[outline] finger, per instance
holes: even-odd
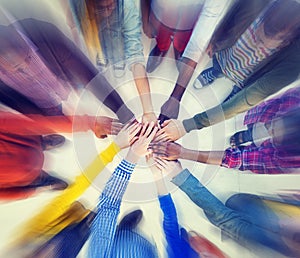
[[[157,120],[156,125],[160,131],[161,127],[160,124],[160,120]]]
[[[166,154],[161,156],[160,157],[160,158],[168,161],[172,161],[175,160],[175,159],[171,157]]]
[[[142,126],[138,123],[135,123],[131,125],[128,129],[129,134],[133,134],[136,130],[140,130],[140,126]]]
[[[168,120],[164,121],[161,125],[163,126],[161,127],[165,127],[172,122],[171,121],[171,120]]]
[[[156,127],[153,128],[152,126],[152,132],[150,131],[151,132],[150,135],[149,134],[147,138],[149,143],[148,144],[152,141],[156,134],[158,130],[158,128]]]
[[[155,137],[154,142],[166,142],[169,138],[170,137],[166,134],[162,134],[164,135],[161,135],[157,137]]]
[[[130,145],[132,145],[140,138],[136,136],[132,138],[129,142]]]
[[[158,136],[164,133],[165,133],[166,130],[163,128],[161,129],[157,132],[156,136]]]
[[[112,123],[111,128],[111,130],[116,130],[120,131],[123,127],[123,124],[117,123]]]
[[[141,130],[141,126],[139,123],[134,129],[133,127],[133,131],[130,133],[130,137],[137,136],[140,130]]]
[[[157,163],[155,159],[155,165],[161,172],[163,169],[163,168],[158,162]]]
[[[127,123],[123,126],[122,130],[125,131],[128,129],[131,124],[129,123]]]
[[[164,152],[159,151],[155,152],[152,150],[154,154],[157,158],[167,157],[167,154]]]
[[[147,122],[145,122],[142,127],[142,129],[140,135],[143,136],[147,128],[149,123]]]
[[[167,165],[167,161],[162,159],[158,157],[154,160],[159,164],[160,164],[160,166],[164,169],[166,169]]]
[[[153,157],[152,153],[150,154],[148,154],[144,157],[146,158],[146,162],[148,163],[152,160],[150,159],[153,159]]]
[[[166,154],[166,148],[165,148],[161,146],[156,146],[158,147],[150,147],[150,149],[151,149],[153,153],[157,154],[158,153],[162,153]]]
[[[164,115],[160,114],[158,118],[160,124],[161,124],[166,120]]]
[[[152,131],[153,133],[154,125],[155,127],[154,122],[150,122],[152,123],[148,124],[147,130],[145,132],[142,136],[146,138],[148,138],[148,137],[151,133]],[[155,134],[157,131],[156,129]]]

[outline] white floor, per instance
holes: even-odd
[[[226,201],[228,197],[237,192],[242,192],[265,195],[276,194],[277,190],[284,189],[299,189],[299,176],[283,175],[276,176],[256,175],[249,173],[244,173],[215,166],[208,166],[188,161],[182,161],[182,166],[186,167],[222,201]],[[139,228],[152,241],[157,245],[161,257],[166,257],[164,239],[162,228],[162,216],[156,196],[155,189],[150,170],[141,159],[126,192],[119,217],[136,208],[141,208],[145,214]],[[53,171],[60,176],[70,181],[103,149],[112,141],[113,137],[102,140],[94,137],[92,133],[84,133],[66,134],[68,141],[63,147],[45,153],[46,159],[44,168],[48,171]],[[261,254],[246,249],[230,240],[221,241],[220,231],[209,223],[201,210],[196,206],[179,190],[170,183],[169,187],[177,209],[179,223],[188,230],[193,230],[205,236],[214,243],[230,257],[258,257],[280,257],[280,255],[269,252]],[[28,219],[59,193],[46,192],[29,199],[19,201],[0,204],[1,223],[0,246],[0,255],[4,253],[5,249],[18,233],[20,226]],[[178,141],[184,146],[192,149],[205,150],[222,150],[228,146],[228,139],[234,132],[242,127],[243,116],[241,115],[235,118],[206,129],[191,132]],[[230,81],[221,79],[209,87],[196,90],[190,84],[182,101],[179,119],[183,119],[191,116],[217,104],[225,98],[231,90],[232,85]],[[153,72],[149,77],[155,110],[158,116],[161,106],[171,93],[178,74],[173,58],[173,52],[171,48],[167,56],[157,71]],[[138,119],[141,115],[141,107],[135,86],[131,79],[129,72],[123,79],[111,81]],[[101,190],[107,179],[127,151],[122,151],[98,178],[93,185],[80,199],[90,209],[94,208]],[[90,94],[86,93],[82,97],[76,114],[88,113],[92,115],[99,114],[114,116],[111,112],[96,101]],[[154,43],[144,37],[146,56]],[[205,62],[198,66],[193,78],[206,66]],[[86,245],[78,257],[86,257]],[[83,101],[85,111],[80,107]],[[0,4],[8,1],[0,0]]]

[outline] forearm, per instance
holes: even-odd
[[[149,20],[149,16],[151,7],[151,0],[140,0],[141,12],[142,16],[142,20],[143,24],[145,23],[147,24]]]
[[[163,227],[166,237],[168,243],[171,244],[174,239],[179,239],[179,225],[177,220],[177,216],[176,209],[170,194],[164,194],[166,195],[159,196],[159,201],[161,209],[163,213]],[[177,243],[172,243],[175,244]]]
[[[48,134],[56,132],[61,133],[71,133],[75,131],[81,131],[94,130],[94,126],[96,121],[96,117],[86,116],[88,115],[80,116],[54,116],[32,115],[28,115],[16,114],[8,112],[1,112],[0,127],[0,131],[11,133],[23,135],[41,135]]]
[[[142,105],[143,111],[143,113],[148,113],[153,112],[153,108],[151,96],[149,83],[145,69],[145,67],[141,64],[137,63],[137,64],[132,65],[132,71],[136,86],[137,90],[139,94]]]
[[[201,163],[217,165],[221,165],[223,156],[224,156],[224,151],[199,151],[182,148],[179,158],[184,159],[196,161]]]
[[[179,74],[177,79],[175,87],[171,95],[171,96],[179,101],[180,101],[189,83],[194,71],[197,64],[196,62],[188,58],[183,57],[181,61]]]
[[[42,211],[35,216],[26,223],[24,232],[20,236],[20,241],[30,241],[36,237],[43,234],[52,228],[54,224],[56,219],[63,214],[78,197],[90,186],[92,182],[104,168],[114,157],[120,149],[115,143],[112,143],[108,148],[98,155],[90,165],[78,176],[76,178],[74,182],[58,196],[46,206],[42,210]]]
[[[135,165],[125,160],[122,160],[106,184],[101,195],[97,209],[98,211],[92,225],[91,240],[89,247],[89,252],[91,257],[108,257],[115,233],[117,225],[117,217],[119,213],[120,209],[121,202],[126,189],[129,182],[130,177]]]
[[[154,178],[156,186],[158,196],[164,196],[168,194],[168,190],[165,183],[163,176],[161,172],[156,172],[158,173],[154,174]]]

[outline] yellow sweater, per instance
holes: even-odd
[[[47,205],[46,205],[42,211],[31,219],[25,224],[25,228],[17,242],[21,244],[32,241],[40,235],[51,237],[59,232],[71,223],[79,221],[89,213],[82,213],[78,216],[71,216],[74,218],[65,219],[64,214],[68,211],[75,200],[90,186],[92,182],[105,167],[108,163],[112,161],[114,157],[120,150],[119,146],[113,142],[101,153],[93,161],[75,180],[72,184],[67,187],[63,192]]]

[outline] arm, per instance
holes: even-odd
[[[113,142],[109,147],[97,156],[94,160],[80,175],[76,177],[75,181],[71,184],[58,196],[47,205],[36,215],[27,222],[24,226],[23,232],[20,235],[19,241],[21,242],[27,243],[27,241],[33,241],[33,239],[44,234],[48,235],[55,234],[64,228],[56,227],[56,221],[70,206],[91,184],[96,177],[114,157],[120,150],[118,146]]]
[[[149,125],[143,125],[139,138],[131,147],[126,157],[116,169],[106,185],[100,198],[100,201],[98,205],[98,212],[92,226],[91,242],[89,248],[89,253],[91,257],[109,257],[112,243],[115,235],[117,219],[119,213],[121,202],[123,196],[134,168],[139,158],[147,153],[148,146],[156,132],[157,128],[154,128],[154,122]]]
[[[210,126],[231,118],[252,108],[268,97],[282,89],[296,80],[299,75],[300,67],[300,44],[299,40],[291,44],[291,45],[280,51],[277,58],[271,63],[271,67],[267,68],[268,64],[264,69],[265,73],[255,79],[252,79],[252,82],[248,84],[246,88],[239,92],[228,101],[205,112],[200,113],[189,119],[183,120],[183,124],[186,132],[190,132],[192,130],[199,129]],[[273,63],[277,63],[275,67]]]
[[[142,121],[143,123],[152,121],[155,122],[157,121],[157,118],[153,110],[153,108],[151,96],[149,83],[145,69],[144,65],[138,63],[132,65],[132,70],[135,82],[140,98],[142,104],[143,112],[143,116]]]
[[[20,242],[32,241],[36,237],[45,234],[55,234],[62,229],[55,227],[57,218],[62,215],[79,196],[90,186],[93,181],[105,167],[110,162],[111,162],[120,149],[126,148],[136,140],[136,134],[140,131],[140,126],[137,124],[130,125],[132,126],[127,125],[123,128],[115,139],[115,142],[109,145],[108,148],[98,155],[94,160],[75,180],[68,188],[64,190],[62,194],[58,196],[46,206],[42,209],[43,210],[31,219],[25,224],[24,231],[20,236]]]
[[[160,156],[163,159],[169,160],[186,159],[208,164],[221,165],[224,154],[224,151],[200,151],[192,150],[185,148],[178,144],[173,142],[158,142],[150,144],[150,147],[156,155]]]
[[[0,111],[0,131],[3,132],[12,133],[22,135],[39,135],[50,134],[55,132],[62,133],[68,133],[85,131],[92,130],[98,136],[109,134],[117,134],[120,130],[122,126],[117,120],[102,116],[98,117],[86,116],[88,115],[80,116],[58,116],[26,115],[12,113]]]
[[[166,120],[172,118],[177,118],[179,111],[179,104],[192,76],[196,66],[202,59],[211,37],[218,24],[222,17],[225,12],[224,11],[228,5],[228,1],[216,0],[218,1],[205,1],[204,4],[203,9],[199,16],[198,20],[195,26],[191,37],[182,57],[180,71],[173,91],[170,97],[167,102],[163,105],[161,109],[161,113],[159,117],[160,122],[162,123]]]
[[[150,121],[156,122],[156,117],[153,110],[152,102],[150,92],[150,88],[144,64],[143,45],[141,39],[141,22],[140,18],[139,13],[133,1],[124,1],[124,28],[123,32],[125,47],[125,56],[129,69],[132,71],[136,86],[139,94],[143,109],[143,122]]]
[[[121,162],[112,175],[108,181],[101,195],[97,208],[98,212],[92,224],[91,236],[89,248],[89,257],[109,257],[111,246],[113,242],[116,229],[117,225],[117,217],[120,211],[121,202],[129,181],[131,175],[135,166],[136,165],[130,162],[125,159]]]
[[[198,63],[188,58],[183,57],[181,61],[179,74],[174,88],[169,98],[163,105],[161,108],[161,112],[158,119],[162,123],[166,120],[172,118],[176,119],[178,116],[179,112],[179,108],[180,102],[188,84],[192,76],[194,71],[197,64]]]
[[[155,33],[154,30],[154,29],[149,20],[149,18],[151,10],[151,0],[140,0],[141,13],[142,17],[142,24],[144,33],[150,38],[153,38]]]
[[[247,217],[240,213],[227,207],[191,174],[187,168],[181,172],[177,173],[171,181],[176,185],[198,206],[203,209],[206,216],[211,223],[219,228],[230,237],[242,245],[249,246],[249,244],[260,244],[271,248],[282,253],[291,255],[291,252],[279,235],[257,226],[250,221]]]

